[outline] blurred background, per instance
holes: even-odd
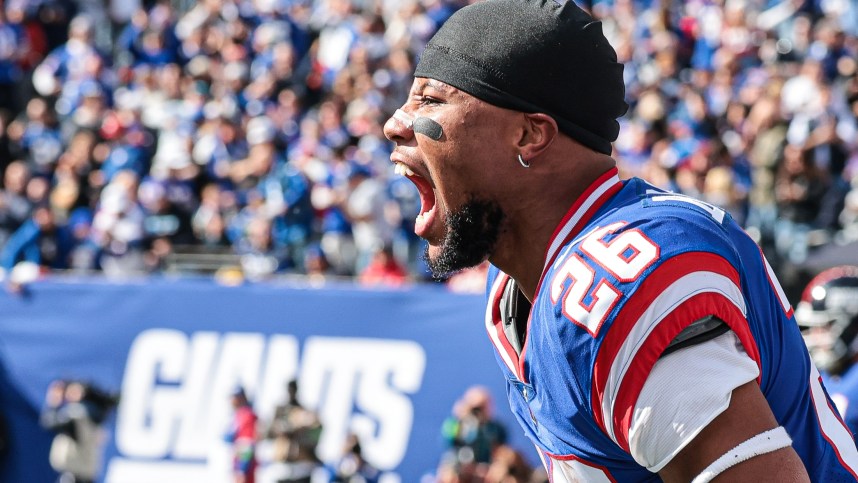
[[[215,453],[182,441],[181,418],[167,409],[189,391],[217,404],[205,421],[223,453],[225,482],[241,472],[269,480],[298,481],[308,468],[319,478],[334,478],[341,459],[348,468],[373,467],[386,481],[508,481],[528,481],[535,457],[513,425],[500,432],[480,408],[478,432],[466,432],[475,404],[456,403],[476,384],[500,402],[496,416],[504,419],[503,383],[492,376],[492,355],[481,331],[484,267],[432,282],[420,257],[424,247],[412,230],[420,199],[410,181],[394,175],[381,125],[406,98],[422,47],[448,16],[468,2],[451,0],[161,0],[5,0],[0,9],[0,282],[0,361],[9,394],[0,395],[4,426],[0,472],[5,481],[54,481],[64,471],[74,481],[153,481],[138,475],[157,459],[165,481],[216,481],[176,476],[215,466]],[[828,267],[858,263],[858,7],[855,0],[609,0],[578,2],[598,19],[624,65],[628,110],[614,152],[623,177],[640,176],[657,185],[724,207],[760,245],[794,305],[809,279]],[[376,383],[344,382],[324,367],[337,361],[336,351],[313,357],[314,337],[357,338],[417,343],[408,377],[383,364]],[[66,434],[66,460],[83,438],[74,438],[66,393],[84,404],[101,458],[79,475],[48,464],[56,434]],[[283,435],[271,429],[276,408],[293,379],[303,388],[293,400],[320,419],[300,457],[282,455]],[[267,362],[218,368],[233,332],[247,335],[250,360],[286,343],[286,367],[265,380]],[[394,400],[413,414],[413,425],[382,422],[378,408]],[[422,310],[416,301],[430,301],[465,320],[447,330],[447,314]],[[127,427],[155,431],[171,443],[138,435],[123,443],[118,432]],[[479,444],[508,448],[483,458]],[[370,396],[379,390],[397,396],[380,404]],[[467,369],[440,376],[453,359]],[[332,399],[330,388],[345,385],[349,393]],[[126,384],[140,407],[127,407]],[[406,430],[395,438],[384,431],[393,425]],[[505,469],[489,470],[496,458]],[[83,396],[98,393],[98,405]]]

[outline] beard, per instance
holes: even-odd
[[[442,279],[458,271],[475,266],[487,259],[494,249],[500,233],[500,225],[505,215],[497,202],[472,199],[455,211],[448,212],[445,218],[446,233],[439,247],[439,253],[436,257],[431,257],[427,246],[423,256],[432,275],[436,279]]]

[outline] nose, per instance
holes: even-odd
[[[383,131],[386,137],[390,140],[399,143],[412,139],[414,134],[412,129],[413,125],[413,116],[398,108],[393,115],[384,123]]]

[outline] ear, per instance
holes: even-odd
[[[551,144],[557,136],[559,131],[556,121],[549,115],[542,113],[524,113],[524,121],[522,135],[518,145],[520,154],[527,160],[533,159],[543,153]]]

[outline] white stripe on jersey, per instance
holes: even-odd
[[[491,290],[488,299],[486,306],[485,323],[488,334],[496,350],[512,374],[517,376],[518,372],[515,364],[499,338],[497,330],[494,323],[493,313],[498,295],[498,292],[503,290],[508,277],[501,272],[495,279]]]
[[[854,476],[858,476],[858,450],[850,432],[833,411],[826,397],[820,382],[820,375],[815,366],[811,362],[810,380],[811,394],[817,414],[821,432],[834,448],[841,464],[851,472]]]
[[[569,234],[575,227],[584,215],[603,194],[620,182],[618,175],[614,175],[608,179],[592,192],[559,231],[550,244],[544,261],[545,265],[543,271],[547,269],[547,265],[552,261],[556,252],[560,249],[561,245]]]
[[[613,480],[602,469],[590,466],[577,460],[558,460],[552,458],[552,468],[551,483],[577,483],[581,482],[594,483],[613,483]]]
[[[771,266],[765,256],[761,256],[767,272],[769,282],[777,294],[783,310],[789,317],[791,310],[791,305]]]
[[[676,280],[655,298],[646,310],[635,323],[620,348],[611,366],[601,404],[602,415],[607,433],[616,442],[613,424],[614,404],[624,378],[635,355],[655,327],[678,306],[691,297],[700,293],[713,292],[720,293],[740,309],[743,315],[747,314],[745,301],[741,291],[730,278],[715,272],[693,272]]]

